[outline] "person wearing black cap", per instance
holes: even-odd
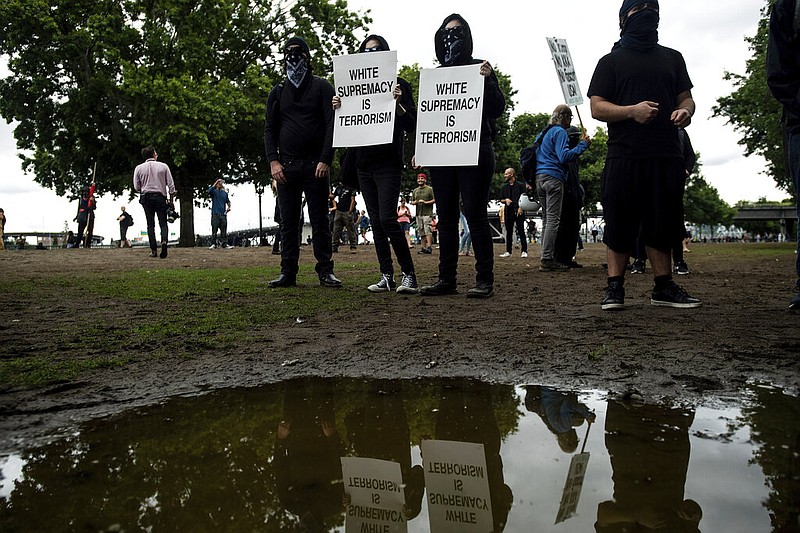
[[[782,124],[785,132],[787,141],[788,170],[793,181],[796,201],[798,220],[800,220],[800,8],[795,0],[778,0],[773,5],[770,18],[766,65],[767,83],[772,94],[783,106]],[[795,311],[800,310],[800,231],[796,231],[798,238],[795,263],[796,277],[795,294],[789,304],[789,310]]]
[[[458,14],[452,14],[445,18],[435,35],[435,49],[437,58],[443,68],[474,64],[480,64],[480,74],[484,76],[483,111],[478,162],[477,166],[466,166],[430,167],[430,175],[437,203],[439,242],[439,267],[438,280],[431,285],[422,287],[419,293],[430,296],[452,294],[458,292],[456,286],[459,240],[460,200],[472,235],[476,273],[476,286],[468,290],[467,297],[484,298],[493,295],[494,272],[493,243],[488,223],[487,208],[490,186],[495,167],[495,157],[492,144],[496,129],[495,120],[501,116],[505,108],[505,99],[500,89],[496,74],[488,61],[472,58],[473,44],[470,28],[466,21]]]
[[[277,183],[277,200],[280,208],[282,223],[280,227],[282,247],[281,274],[267,285],[273,288],[295,286],[299,263],[299,247],[298,228],[304,193],[307,203],[312,230],[312,246],[317,263],[315,268],[321,285],[327,287],[341,287],[341,281],[334,276],[331,243],[331,230],[328,223],[327,208],[331,162],[333,158],[333,111],[330,104],[335,91],[328,81],[313,75],[309,48],[305,40],[296,36],[289,39],[284,47],[286,79],[271,90],[267,101],[264,137],[266,154],[270,164],[272,177]]]
[[[404,164],[404,136],[413,132],[416,126],[416,108],[411,87],[405,79],[398,78],[393,93],[396,104],[393,141],[387,144],[349,149],[372,227],[374,244],[382,279],[366,288],[371,292],[395,291],[399,293],[416,293],[418,289],[414,265],[405,234],[399,223],[396,208],[397,200],[400,195],[401,175]],[[372,34],[361,43],[358,52],[363,53],[390,50],[388,43],[382,36]],[[402,273],[399,286],[394,279],[394,268],[391,255],[393,249]],[[333,102],[334,109],[341,107],[341,99],[334,95]]]
[[[610,53],[601,58],[593,75],[588,92],[593,118],[608,123],[608,152],[602,177],[601,196],[606,226],[603,240],[607,246],[608,270],[607,286],[601,308],[607,310],[624,308],[624,274],[640,228],[644,235],[647,253],[653,270],[655,284],[650,299],[652,305],[682,308],[700,307],[702,301],[691,296],[672,279],[670,252],[683,219],[681,178],[685,170],[677,128],[689,126],[695,110],[691,83],[682,54],[658,44],[659,5],[657,1],[625,0],[619,12],[621,38]]]

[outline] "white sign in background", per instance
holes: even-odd
[[[476,532],[484,533],[494,530],[488,476],[483,444],[440,440],[423,440],[421,444],[430,528],[432,532],[457,531],[461,533]]]
[[[384,51],[333,57],[335,92],[341,99],[341,106],[335,113],[333,147],[354,147],[387,144],[393,140],[396,105],[392,93],[397,82],[397,51]]]
[[[346,532],[379,531],[387,533],[407,533],[407,523],[403,513],[405,501],[401,469],[399,463],[377,459],[353,457],[341,457],[345,493],[349,495],[349,502],[346,508]]]
[[[484,79],[480,74],[480,64],[465,66],[420,70],[419,95],[415,152],[416,163],[421,166],[474,166],[478,164],[483,105]]]
[[[558,76],[565,102],[569,106],[575,106],[583,104],[583,97],[577,79],[575,69],[567,43],[566,39],[552,38],[546,38],[552,57],[555,68]]]

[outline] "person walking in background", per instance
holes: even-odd
[[[798,222],[796,226],[797,240],[795,263],[796,278],[795,289],[796,293],[789,303],[789,309],[795,311],[800,309],[800,38],[798,16],[800,9],[793,0],[778,0],[772,7],[770,19],[766,66],[768,86],[773,95],[783,106],[782,122],[789,144],[784,148],[788,153],[789,171],[793,181]]]
[[[559,229],[567,176],[567,164],[580,156],[589,146],[589,138],[584,134],[578,145],[570,150],[567,129],[571,125],[572,113],[569,107],[563,104],[556,107],[550,119],[548,127],[536,138],[542,140],[536,154],[537,163],[535,180],[537,193],[543,210],[541,253],[539,270],[543,272],[563,272],[569,270],[570,266],[557,261],[555,257],[556,238]]]
[[[334,191],[335,203],[336,207],[332,235],[332,252],[337,254],[343,229],[347,232],[351,253],[356,253],[357,249],[357,239],[353,219],[353,214],[355,210],[356,191],[340,183]]]
[[[82,241],[85,248],[90,248],[92,243],[96,204],[94,195],[96,188],[94,179],[93,177],[91,184],[83,186],[79,200],[78,209],[76,216],[74,220],[78,223],[77,242],[76,247],[80,247]]]
[[[233,248],[228,244],[227,233],[227,214],[231,208],[231,203],[227,192],[224,187],[224,183],[222,179],[217,179],[212,186],[207,190],[211,198],[211,225],[212,233],[211,237],[212,243],[209,249],[214,249],[219,246],[225,249]],[[219,241],[217,238],[218,231],[220,236]]]
[[[122,205],[121,209],[121,213],[116,220],[119,222],[120,234],[119,248],[130,248],[131,244],[127,238],[127,234],[128,228],[133,225],[133,217],[126,211],[126,207]]]
[[[601,308],[607,310],[624,309],[624,275],[639,231],[643,231],[647,254],[654,273],[654,286],[650,300],[652,305],[685,308],[699,307],[702,301],[691,296],[672,279],[671,250],[676,240],[677,229],[683,222],[681,179],[685,172],[677,129],[689,125],[695,109],[691,91],[692,85],[682,56],[678,51],[658,45],[659,6],[657,1],[625,0],[619,12],[621,38],[610,53],[599,59],[588,90],[593,118],[608,123],[608,151],[602,176],[601,197],[606,225],[603,240],[607,247],[608,279]]]
[[[461,210],[460,215],[461,237],[459,251],[459,255],[464,256],[471,256],[470,248],[471,250],[472,240],[471,235],[468,223],[465,216]]]
[[[401,196],[400,199],[400,205],[396,208],[397,216],[397,220],[405,236],[409,248],[413,248],[414,246],[411,240],[410,234],[411,220],[411,212],[406,203],[405,197]]]
[[[169,167],[164,163],[157,161],[158,154],[153,146],[146,146],[142,151],[142,156],[146,160],[136,167],[133,176],[133,189],[141,194],[139,201],[143,208],[145,213],[151,257],[167,258],[168,253],[168,234],[167,213],[168,203],[172,203],[176,194],[176,189]],[[161,237],[161,249],[159,254],[155,231],[155,220],[157,216]]]
[[[454,13],[445,18],[435,35],[435,49],[437,58],[442,68],[470,65],[480,65],[479,71],[484,81],[482,120],[480,131],[478,162],[477,166],[444,166],[431,168],[431,182],[436,195],[440,251],[437,281],[420,289],[421,294],[431,296],[453,294],[457,292],[457,269],[458,263],[460,203],[463,200],[463,210],[471,231],[475,256],[476,284],[467,293],[468,298],[487,298],[494,294],[494,258],[492,237],[488,222],[487,209],[490,187],[495,165],[495,157],[492,143],[496,130],[496,121],[505,111],[505,99],[493,68],[488,61],[473,58],[473,41],[469,24],[459,15]]]
[[[286,79],[271,89],[267,102],[264,133],[265,149],[272,176],[276,180],[281,214],[281,274],[267,285],[272,288],[295,286],[299,267],[300,239],[298,235],[304,193],[307,204],[312,232],[312,245],[317,263],[315,269],[321,286],[336,288],[343,284],[333,273],[334,264],[331,258],[331,233],[327,215],[327,205],[330,188],[330,168],[333,158],[332,142],[334,113],[330,103],[335,91],[328,81],[313,74],[309,47],[305,40],[296,36],[289,39],[283,49]]]
[[[367,233],[371,227],[371,222],[370,218],[365,210],[362,210],[358,218],[357,223],[358,228],[364,244],[369,246],[370,242],[367,238]]]
[[[411,199],[410,203],[416,207],[416,214],[417,234],[420,238],[420,242],[421,248],[417,254],[432,254],[432,225],[433,207],[435,203],[434,189],[427,184],[427,176],[424,172],[417,175],[418,187],[412,191]]]
[[[525,185],[517,181],[515,169],[511,168],[507,168],[504,172],[504,177],[506,181],[501,190],[500,194],[504,212],[503,219],[505,224],[506,236],[506,252],[500,255],[500,257],[510,257],[512,253],[514,234],[515,229],[521,244],[521,252],[520,257],[524,258],[528,257],[527,250],[527,239],[525,233],[525,219],[523,211],[519,203],[520,198],[526,191]]]
[[[4,239],[4,227],[6,223],[6,218],[4,212],[4,210],[0,208],[0,250],[5,250]]]
[[[554,258],[558,263],[567,265],[571,268],[583,268],[575,260],[576,251],[583,248],[580,233],[580,224],[581,220],[580,211],[584,204],[585,192],[579,181],[579,157],[568,162],[566,166],[566,178],[559,227],[554,248]],[[568,149],[574,149],[579,143],[581,139],[581,129],[571,125],[567,130],[569,142]]]

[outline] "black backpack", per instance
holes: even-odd
[[[556,124],[552,124],[547,126],[535,140],[531,146],[526,147],[521,150],[519,158],[522,172],[522,176],[525,182],[529,184],[534,185],[537,167],[536,154],[546,134],[552,127],[556,126]]]
[[[126,224],[129,228],[130,227],[134,225],[134,223],[132,215],[128,214],[126,218]]]

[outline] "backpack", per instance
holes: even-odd
[[[126,220],[126,226],[129,227],[133,226],[134,223],[132,215],[128,214]]]
[[[531,146],[526,147],[521,150],[519,157],[523,180],[527,183],[533,185],[536,176],[537,164],[536,155],[544,137],[549,130],[557,124],[552,124],[547,126],[535,140]]]

